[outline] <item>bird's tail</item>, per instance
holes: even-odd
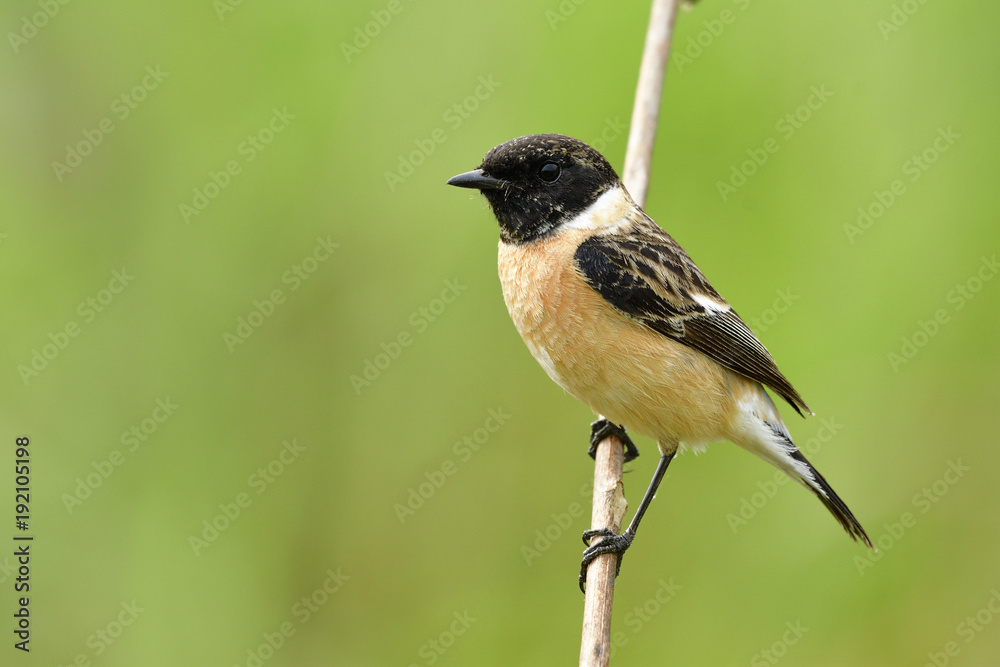
[[[836,493],[825,479],[809,462],[795,445],[768,398],[773,413],[766,419],[758,413],[744,415],[749,421],[754,422],[750,428],[744,430],[744,437],[737,439],[737,444],[770,463],[813,492],[833,515],[853,540],[863,543],[874,550],[874,546],[863,528],[845,503]]]
[[[810,478],[797,480],[813,492],[833,515],[852,539],[863,543],[874,550],[874,546],[865,531],[846,504],[836,493],[824,478],[808,461],[801,452],[788,439],[787,443],[790,448],[792,458],[808,468]]]

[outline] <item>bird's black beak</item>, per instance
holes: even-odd
[[[496,190],[501,188],[507,182],[502,180],[485,175],[482,169],[478,169],[457,175],[448,180],[447,184],[459,187],[479,189],[480,190]]]

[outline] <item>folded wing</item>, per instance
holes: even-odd
[[[770,354],[753,333],[711,285],[679,245],[643,213],[636,213],[632,220],[613,232],[595,235],[580,245],[575,254],[576,264],[588,284],[619,311],[664,335],[704,353],[725,367],[763,384],[784,398],[799,414],[812,412],[780,371]]]

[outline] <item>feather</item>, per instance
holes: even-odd
[[[750,329],[712,286],[678,243],[636,207],[629,214],[629,223],[592,236],[580,244],[574,255],[576,266],[588,284],[621,313],[666,336],[704,353],[725,367],[770,388],[787,401],[799,414],[811,412],[801,397],[779,370],[771,355]]]

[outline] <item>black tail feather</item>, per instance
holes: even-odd
[[[793,458],[807,466],[811,473],[818,488],[811,485],[807,482],[805,484],[820,500],[838,521],[851,538],[866,545],[873,550],[876,549],[863,528],[850,510],[816,468],[812,466],[800,451],[793,447],[794,451],[789,452]]]

